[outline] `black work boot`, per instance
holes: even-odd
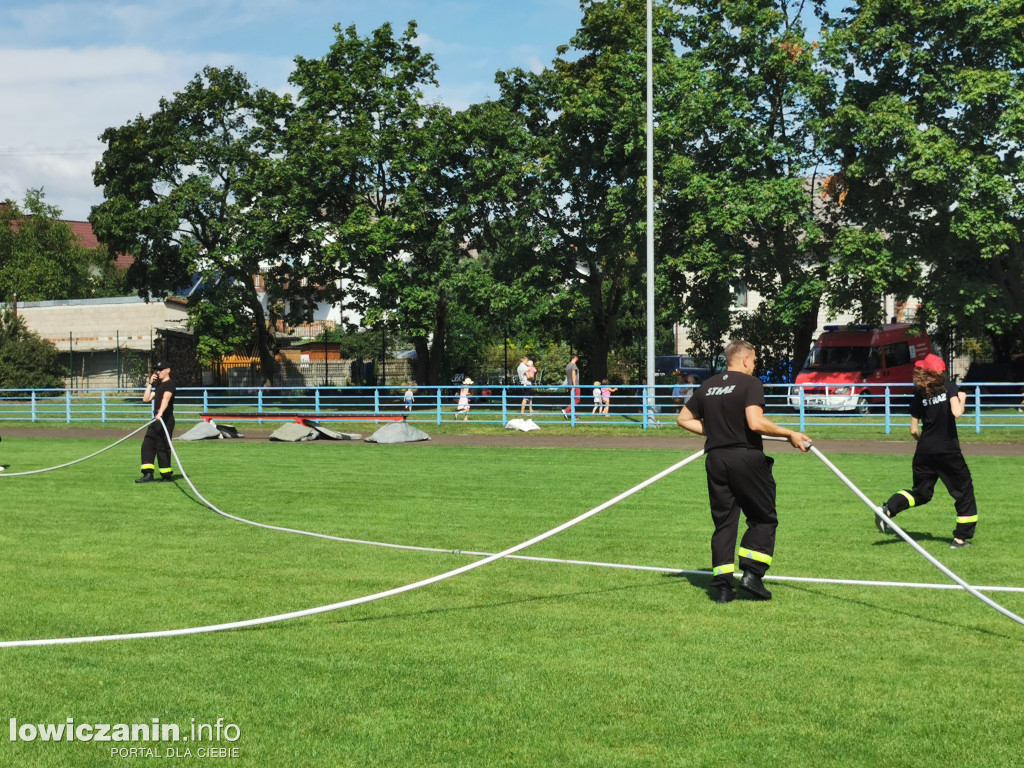
[[[160,481],[165,482],[173,482],[174,479],[172,470],[167,472],[161,472]]]
[[[736,594],[734,590],[731,586],[718,586],[712,594],[712,600],[717,603],[726,603],[734,601],[736,598]]]
[[[153,470],[143,470],[141,477],[135,480],[136,485],[137,484],[155,482],[154,474]]]
[[[875,517],[875,524],[880,533],[894,533],[894,531],[888,526],[880,516],[876,514]],[[881,511],[885,518],[888,519],[892,517],[889,511],[888,504],[886,503],[881,506]]]
[[[739,587],[759,600],[771,600],[772,594],[764,585],[760,576],[754,573],[744,571]]]

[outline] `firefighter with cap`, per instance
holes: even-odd
[[[736,545],[741,510],[746,518],[747,527],[739,546],[739,565],[743,574],[738,586],[757,600],[770,600],[772,596],[761,580],[772,563],[777,525],[776,486],[772,473],[773,459],[764,454],[762,435],[785,437],[794,447],[806,452],[811,442],[807,436],[774,423],[764,415],[765,401],[763,383],[753,375],[756,365],[756,354],[752,345],[743,340],[732,340],[725,349],[727,370],[706,380],[683,407],[676,420],[680,427],[705,437],[707,483],[714,530],[711,542],[713,573],[710,596],[717,602],[726,603],[735,599]]]
[[[910,407],[910,432],[917,442],[912,464],[913,488],[894,493],[883,506],[882,511],[888,519],[912,507],[918,507],[928,503],[932,498],[936,481],[941,480],[955,503],[956,519],[951,548],[956,549],[970,546],[974,535],[978,516],[972,477],[962,453],[957,434],[956,421],[965,411],[966,395],[946,379],[946,365],[938,355],[929,354],[915,362],[913,381],[915,388]],[[881,533],[889,528],[882,519],[876,516],[875,523]]]
[[[141,464],[142,476],[134,482],[139,483],[146,483],[158,481],[169,482],[173,481],[173,471],[171,465],[171,449],[169,439],[173,434],[175,424],[174,415],[174,400],[177,386],[171,379],[171,368],[167,362],[158,362],[148,378],[142,399],[144,403],[153,403],[153,415],[155,420],[150,424],[143,439],[141,451]],[[160,479],[154,476],[159,466]]]

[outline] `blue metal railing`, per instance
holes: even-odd
[[[179,387],[174,411],[179,425],[208,414],[260,415],[260,421],[288,420],[295,413],[338,418],[347,415],[405,415],[411,423],[462,423],[463,415],[456,412],[461,386],[414,387],[414,401],[408,410],[404,402],[405,387],[226,388],[210,387]],[[673,386],[618,385],[612,394],[606,415],[603,402],[595,402],[594,386],[579,387],[571,399],[568,387],[536,387],[529,390],[529,401],[524,405],[520,387],[471,385],[469,422],[503,424],[514,418],[529,418],[536,422],[639,427],[644,429],[673,425],[680,405],[673,399]],[[823,394],[821,385],[766,385],[766,414],[776,422],[804,431],[837,423],[882,428],[886,434],[909,426],[909,393],[905,385],[880,388],[867,400],[845,402],[843,397]],[[0,422],[62,423],[71,424],[139,422],[148,418],[152,407],[141,402],[141,388],[114,389],[22,390],[0,389]],[[976,432],[995,427],[1024,427],[1024,408],[1020,384],[986,383],[960,384],[967,397],[967,411],[960,424],[970,424]]]

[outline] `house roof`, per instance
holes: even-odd
[[[70,226],[73,232],[79,239],[83,247],[89,249],[93,249],[99,247],[99,242],[89,222],[77,221],[67,221],[66,223]]]
[[[94,232],[90,223],[86,221],[66,221],[80,241],[82,246],[88,249],[94,249],[100,246],[100,243]],[[116,255],[115,262],[118,269],[123,270],[128,268],[134,261],[134,257],[129,254],[119,254]]]
[[[61,220],[69,225],[74,235],[78,238],[80,243],[84,248],[92,250],[97,248],[101,245],[92,228],[91,224],[87,221],[81,221]],[[116,255],[115,262],[118,269],[123,270],[128,268],[135,260],[132,255],[120,253]],[[4,202],[0,202],[0,210],[9,210],[10,206]],[[17,227],[16,220],[11,226]]]

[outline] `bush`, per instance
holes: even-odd
[[[28,329],[24,321],[10,310],[5,310],[0,315],[0,389],[29,389],[62,388],[67,371],[59,361],[59,353],[55,346]]]

